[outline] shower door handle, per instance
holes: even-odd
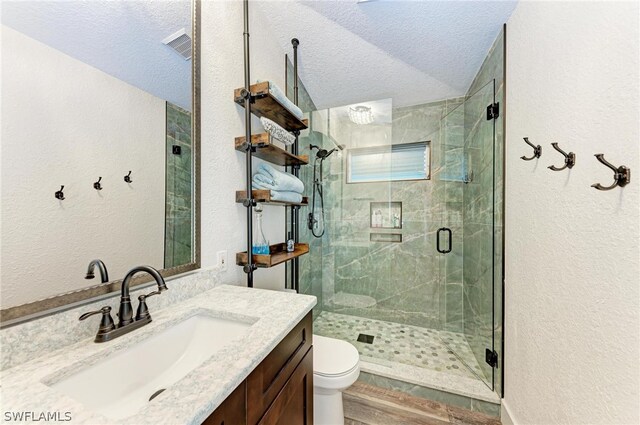
[[[452,232],[450,228],[443,227],[439,229],[438,230],[436,235],[437,237],[437,242],[436,240],[437,247],[436,247],[438,252],[444,254],[448,253],[452,251]],[[448,233],[448,245],[447,249],[441,249],[440,245],[441,243],[441,238],[440,236],[443,231]]]

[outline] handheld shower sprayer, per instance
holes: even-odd
[[[325,231],[324,220],[324,206],[322,174],[322,165],[324,160],[337,150],[343,150],[345,146],[333,143],[337,146],[330,150],[324,149],[319,146],[311,144],[310,149],[312,152],[315,148],[317,150],[313,167],[313,190],[311,211],[308,217],[308,227],[312,232],[313,236],[319,238],[323,236]],[[319,199],[319,215],[316,210],[316,199]],[[319,226],[322,230],[318,233],[315,233]]]

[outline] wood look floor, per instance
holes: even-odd
[[[403,393],[385,389],[357,382],[353,386],[346,390],[343,395],[345,418],[345,425],[449,425],[453,424],[460,425],[502,425],[498,418],[425,399],[414,397]]]

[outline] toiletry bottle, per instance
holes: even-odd
[[[294,252],[295,245],[292,237],[291,232],[288,233],[287,248],[287,252]]]
[[[383,228],[383,218],[381,210],[376,210],[375,215],[376,213],[375,227],[381,228],[382,226]]]
[[[263,232],[262,213],[262,206],[258,204],[254,207],[255,213],[255,224],[253,236],[252,249],[252,254],[257,255],[269,255],[269,244]]]

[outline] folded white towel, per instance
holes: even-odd
[[[276,123],[268,118],[262,117],[261,116],[260,120],[265,130],[269,133],[271,137],[275,138],[281,141],[286,145],[291,145],[295,143],[295,136],[293,135]]]
[[[300,203],[302,200],[303,196],[299,193],[287,191],[277,191],[271,190],[271,199],[277,201],[287,202]]]
[[[270,190],[271,201],[276,201],[285,202],[300,203],[302,200],[303,196],[299,193],[287,191],[280,191]]]
[[[302,181],[291,174],[279,171],[265,163],[261,163],[258,167],[258,172],[253,177],[253,181],[264,189],[295,192],[300,194],[304,192],[304,185]]]

